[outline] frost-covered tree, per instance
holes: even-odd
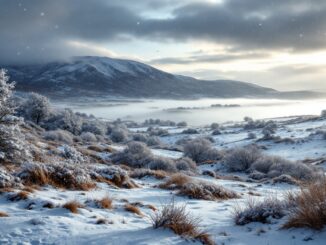
[[[12,91],[14,87],[14,83],[7,83],[9,82],[9,78],[6,74],[6,70],[2,69],[0,71],[0,124],[2,124],[6,122],[8,116],[13,114],[14,110],[14,108],[10,102],[10,99],[12,95]]]
[[[21,121],[18,117],[13,116],[15,109],[10,100],[12,95],[12,91],[14,87],[14,83],[9,84],[9,78],[6,74],[6,70],[0,70],[0,162],[7,162],[20,163],[30,158],[30,156],[26,146],[27,145],[21,132],[19,125]]]
[[[50,114],[51,110],[51,106],[49,101],[47,97],[41,95],[36,93],[31,93],[25,105],[25,111],[27,118],[28,118],[37,124],[46,119]]]

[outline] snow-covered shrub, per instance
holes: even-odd
[[[176,167],[179,171],[196,171],[197,166],[195,162],[191,159],[187,157],[182,157],[184,158],[177,159],[175,163]]]
[[[69,161],[69,162],[78,164],[80,163],[84,163],[86,160],[85,156],[78,151],[73,147],[68,145],[64,145],[60,147],[59,146],[60,155]]]
[[[89,132],[94,134],[95,135],[105,135],[107,131],[107,126],[104,122],[97,120],[84,120],[82,124],[81,131],[84,132]]]
[[[181,132],[184,134],[199,134],[198,130],[191,128],[189,128],[184,130]]]
[[[230,199],[239,197],[237,193],[231,190],[226,189],[221,186],[217,185],[212,182],[204,181],[200,180],[187,176],[183,174],[174,174],[169,178],[162,184],[160,186],[161,188],[173,190],[178,190],[177,194],[189,197],[190,198],[208,200],[213,200]]]
[[[0,167],[0,188],[7,188],[19,186],[20,182],[20,178],[16,177],[5,170],[4,168]]]
[[[156,119],[149,119],[145,120],[142,124],[144,126],[154,126],[152,125],[159,126],[175,126],[176,124],[175,122],[168,120],[164,121],[166,120]]]
[[[172,159],[161,157],[154,157],[149,161],[148,166],[148,168],[154,170],[162,170],[168,172],[176,172],[177,170],[175,164],[175,163]]]
[[[118,187],[129,188],[134,188],[138,187],[137,184],[130,179],[128,173],[124,170],[122,169],[118,166],[94,166],[89,168],[89,172],[91,176],[91,178],[97,181],[104,182],[109,183],[107,184],[112,184]]]
[[[269,125],[274,125],[275,123],[271,120],[267,121],[259,120],[253,120],[252,118],[246,117],[245,117],[244,121],[247,123],[243,125],[244,129],[248,130],[257,129],[263,128]]]
[[[141,142],[146,143],[148,139],[148,135],[140,133],[137,133],[132,135],[132,139],[135,141],[137,141]]]
[[[152,176],[156,178],[157,179],[164,179],[167,175],[168,174],[164,171],[160,170],[153,170],[145,168],[140,168],[142,169],[135,169],[133,170],[129,173],[130,177],[134,178],[141,179],[145,177],[149,177]]]
[[[146,167],[149,162],[153,157],[153,155],[150,150],[144,143],[138,142],[132,142],[128,143],[126,148],[121,152],[119,152],[112,154],[111,158],[114,164],[124,164],[133,167],[139,168]]]
[[[50,131],[46,131],[44,134],[44,139],[58,142],[62,142],[66,144],[72,144],[73,142],[73,136],[69,132],[64,130],[58,129],[59,130]]]
[[[24,183],[28,185],[41,185],[39,186],[48,185],[54,185],[52,186],[63,188],[75,190],[88,190],[94,188],[96,185],[92,180],[87,169],[76,165],[64,163],[49,163],[45,164],[33,163],[24,163],[22,167],[21,171],[16,175],[21,178]]]
[[[257,135],[255,133],[251,132],[249,132],[247,138],[250,139],[256,139],[257,137]]]
[[[276,132],[277,126],[276,124],[272,122],[268,122],[266,126],[264,127],[262,131],[264,141],[265,140],[273,139],[273,136]]]
[[[81,129],[82,123],[84,119],[79,115],[75,113],[70,109],[66,109],[62,110],[58,110],[54,111],[53,112],[49,118],[44,123],[43,121],[42,127],[43,127],[48,130],[53,130],[60,129],[68,131],[75,135],[79,135],[81,131]]]
[[[211,129],[214,130],[219,129],[220,125],[217,123],[212,123],[210,126]]]
[[[25,115],[25,118],[30,120],[37,124],[40,124],[40,122],[48,118],[51,113],[51,106],[49,101],[47,97],[41,95],[36,93],[30,93],[25,103],[24,102],[24,106],[23,110]]]
[[[178,125],[176,126],[181,127],[186,127],[187,126],[187,122],[183,121],[180,122],[176,124]]]
[[[118,143],[125,142],[128,138],[128,130],[125,129],[121,127],[117,127],[113,128],[111,133],[110,136],[111,140],[114,142]]]
[[[168,130],[160,128],[156,128],[150,127],[147,130],[147,132],[152,136],[165,136],[169,135],[169,134]]]
[[[196,162],[196,163],[200,163],[210,161],[220,160],[221,156],[220,152],[217,149],[213,148],[210,141],[206,139],[202,138],[198,138],[187,142],[184,146],[184,154],[185,156],[190,158]]]
[[[147,138],[146,144],[149,146],[158,146],[162,145],[162,143],[159,137],[155,136],[151,136]]]
[[[86,142],[97,142],[97,138],[93,133],[89,132],[83,132],[80,136],[83,141]]]
[[[29,148],[22,133],[21,133],[19,125],[23,123],[21,120],[13,115],[15,109],[13,105],[10,101],[14,84],[8,83],[9,79],[10,78],[6,75],[6,71],[1,69],[0,72],[0,162],[5,161],[16,163],[21,163],[31,158],[28,148]]]
[[[253,146],[247,146],[247,147],[231,149],[225,156],[223,160],[223,162],[230,172],[231,171],[244,171],[248,170],[255,161],[260,158],[262,154],[260,150],[257,147]]]
[[[215,129],[214,131],[213,129],[212,135],[216,136],[217,135],[221,135],[222,134],[220,130],[219,129]]]
[[[258,202],[253,199],[249,199],[244,207],[236,207],[234,210],[234,221],[236,225],[245,225],[251,223],[251,222],[270,223],[272,222],[272,219],[279,219],[283,217],[287,214],[287,210],[289,206],[289,204],[274,197],[269,197],[262,201]]]

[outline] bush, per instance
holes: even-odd
[[[211,129],[214,130],[219,129],[220,125],[217,123],[212,123],[210,126]]]
[[[191,159],[186,157],[178,159],[177,159],[175,163],[176,167],[179,171],[196,171],[197,167],[195,162]]]
[[[128,138],[128,131],[125,129],[118,127],[113,129],[112,130],[112,131],[110,135],[111,140],[114,142],[118,143],[125,142]]]
[[[15,187],[19,186],[20,182],[20,179],[11,174],[4,169],[5,168],[0,167],[0,188],[8,188]]]
[[[44,135],[44,139],[57,142],[62,142],[66,144],[73,144],[73,137],[69,132],[64,130],[58,129],[59,130],[49,131],[45,132]]]
[[[148,168],[152,170],[162,170],[168,172],[176,172],[177,170],[174,162],[172,159],[161,157],[154,157],[149,161],[148,166]]]
[[[83,141],[86,142],[97,142],[97,138],[96,137],[93,133],[89,132],[83,132],[80,136]]]
[[[236,207],[234,210],[234,221],[236,225],[244,225],[248,224],[252,222],[258,222],[266,224],[267,223],[271,223],[272,219],[279,219],[283,217],[287,214],[286,210],[288,209],[288,202],[281,201],[274,197],[270,197],[260,202],[254,201],[254,199],[250,199],[246,202],[244,207]]]
[[[186,127],[187,126],[187,122],[183,121],[176,124],[178,125],[176,126],[181,127]]]
[[[62,207],[69,210],[71,212],[76,214],[78,213],[78,209],[81,208],[82,208],[85,206],[83,205],[77,201],[70,201],[66,203],[62,206]]]
[[[198,130],[190,128],[186,129],[181,132],[184,134],[199,134]]]
[[[176,206],[173,201],[171,204],[165,205],[158,211],[153,215],[151,217],[152,223],[154,229],[163,228],[172,230],[176,234],[181,236],[185,238],[189,238],[197,240],[204,244],[211,245],[215,244],[207,233],[200,230],[200,223],[198,219],[192,217],[186,210],[186,206]]]
[[[325,178],[323,181],[315,183],[309,184],[306,188],[302,188],[298,194],[289,194],[288,201],[293,204],[290,209],[290,213],[288,221],[284,224],[283,228],[300,228],[305,227],[318,230],[322,230],[326,224],[326,183]]]
[[[59,148],[60,154],[63,157],[68,160],[69,160],[69,162],[78,164],[83,163],[86,161],[86,158],[78,151],[73,147],[72,146],[64,145]]]
[[[163,129],[161,128],[157,128],[149,127],[147,130],[148,133],[152,136],[165,136],[169,135],[169,134],[168,130]]]
[[[98,120],[84,120],[82,124],[81,131],[84,132],[89,132],[94,134],[95,135],[105,135],[106,133],[107,127],[106,123]]]
[[[220,152],[212,147],[211,142],[206,139],[200,138],[199,138],[187,142],[184,146],[184,154],[185,156],[190,158],[196,162],[197,163],[201,163],[209,161],[213,161],[221,159],[221,156]]]
[[[143,143],[139,142],[132,142],[128,143],[126,148],[121,152],[116,153],[112,154],[111,158],[114,163],[117,164],[124,164],[132,167],[143,168],[141,167],[146,167],[149,162],[153,157],[153,155],[149,148]]]
[[[248,170],[255,161],[261,157],[261,151],[257,148],[253,146],[249,146],[245,148],[235,148],[229,151],[226,155],[223,160],[224,165],[225,164],[229,171],[244,171]]]
[[[174,190],[176,189],[178,190],[177,194],[180,195],[195,199],[209,200],[213,201],[217,200],[237,198],[239,197],[237,193],[231,190],[229,190],[213,183],[206,181],[201,181],[182,174],[175,174],[168,178],[164,183],[160,185],[161,188]]]

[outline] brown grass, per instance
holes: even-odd
[[[0,211],[0,217],[9,217],[9,216],[6,212]]]
[[[180,173],[176,174],[175,174],[170,177],[169,178],[167,181],[162,184],[159,185],[160,188],[169,189],[174,189],[190,182],[191,182],[191,178],[183,174],[178,174]]]
[[[140,216],[143,216],[142,212],[140,210],[137,206],[127,203],[124,207],[126,211],[134,213]]]
[[[75,190],[82,190],[86,191],[92,189],[96,187],[96,184],[92,182],[78,182],[76,178],[78,176],[75,176],[67,174],[63,176],[57,173],[58,172],[50,173],[45,171],[40,167],[38,168],[34,168],[30,170],[29,171],[28,175],[29,176],[24,179],[24,184],[27,185],[33,186],[37,185],[42,186],[47,185],[51,185],[58,188],[68,189]]]
[[[133,169],[129,174],[131,178],[134,178],[141,179],[145,177],[149,177],[149,176],[153,177],[157,179],[163,179],[169,175],[166,171],[160,170],[142,169]]]
[[[106,209],[113,209],[113,199],[108,196],[106,197],[105,197],[99,200],[96,200],[96,203],[99,208]]]
[[[29,196],[29,192],[23,191],[21,191],[12,195],[8,198],[10,201],[14,201],[27,200]]]
[[[305,227],[313,229],[320,230],[324,228],[326,224],[326,180],[321,181],[323,182],[309,184],[308,186],[302,188],[299,194],[295,194],[291,193],[288,194],[288,201],[293,205],[290,211],[289,220],[284,224],[283,228],[298,228]]]
[[[236,192],[224,188],[220,186],[210,182],[197,180],[183,174],[175,174],[170,177],[167,181],[159,186],[159,187],[167,189],[173,190],[177,189],[178,190],[177,194],[191,198],[195,199],[206,200],[212,200],[210,201],[219,200],[223,200],[237,198],[240,196]]]
[[[85,206],[83,205],[77,201],[70,201],[66,203],[63,206],[63,208],[67,209],[71,212],[77,214],[78,212],[78,208],[82,208]]]
[[[13,188],[9,187],[3,187],[5,188],[0,188],[0,194],[9,193],[7,192],[12,192],[15,190]]]
[[[185,238],[190,238],[199,241],[203,244],[212,245],[216,243],[211,239],[210,235],[200,229],[200,220],[191,216],[186,210],[186,205],[180,206],[176,206],[174,202],[171,203],[162,207],[163,208],[151,216],[152,223],[154,229],[161,228],[168,229],[172,230],[175,234]]]

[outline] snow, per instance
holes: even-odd
[[[208,176],[199,175],[193,177],[211,182],[237,192],[241,198],[219,201],[210,201],[190,199],[186,197],[175,195],[174,191],[161,189],[156,186],[163,181],[152,178],[144,178],[140,180],[134,180],[141,188],[129,189],[118,188],[102,183],[98,183],[96,188],[90,191],[75,191],[59,189],[49,186],[44,187],[30,194],[28,200],[23,200],[16,202],[9,201],[6,193],[0,195],[0,211],[8,213],[9,217],[0,217],[0,244],[132,244],[193,244],[168,230],[156,229],[152,228],[150,217],[154,211],[145,206],[149,204],[159,208],[173,199],[178,204],[185,204],[188,211],[193,215],[201,219],[202,228],[209,233],[217,244],[234,245],[261,244],[271,244],[286,245],[293,244],[300,245],[313,244],[320,245],[325,244],[326,236],[326,231],[317,232],[307,229],[294,229],[288,230],[280,229],[285,219],[275,220],[270,224],[252,223],[242,226],[235,226],[233,219],[233,212],[235,207],[244,205],[248,199],[264,200],[266,197],[275,196],[282,199],[289,190],[298,190],[297,186],[285,184],[254,183],[237,180],[216,179]],[[325,141],[318,135],[309,135],[314,131],[325,128],[325,120],[310,121],[301,123],[292,123],[287,120],[278,120],[279,125],[276,135],[282,137],[290,137],[299,142],[294,144],[278,143],[271,141],[257,141],[256,144],[266,147],[265,153],[282,156],[293,160],[314,159],[326,156],[325,149]],[[245,130],[240,127],[225,127],[220,135],[214,136],[215,142],[213,146],[221,150],[252,143],[247,137],[248,132],[252,132],[261,138],[261,129]],[[100,209],[94,205],[90,205],[90,200],[98,199],[108,196],[114,198],[112,210]],[[61,207],[65,202],[75,200],[81,203],[88,203],[84,208],[80,208],[78,214],[73,214]],[[161,137],[161,141],[172,143],[183,137],[189,137],[174,128],[169,128],[170,135]],[[123,210],[127,199],[129,203],[140,202],[145,205],[139,208],[144,215],[140,216]],[[153,154],[166,157],[177,158],[182,156],[181,152],[163,149],[152,149]],[[202,137],[210,135],[212,131],[207,128],[202,128],[199,135],[190,135],[190,137]],[[201,165],[198,170],[216,170],[218,166],[214,165]],[[126,146],[115,144],[109,147],[121,152]],[[108,224],[95,224],[100,217],[108,220]],[[42,206],[49,201],[57,207],[50,209]],[[110,153],[98,153],[102,158],[109,159]],[[0,172],[0,179],[8,180],[9,176],[4,173]],[[237,176],[245,178],[245,173],[236,173]],[[222,169],[219,174],[228,175]],[[306,131],[311,127],[313,131]],[[26,209],[27,205],[33,209]]]

